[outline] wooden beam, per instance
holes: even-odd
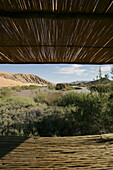
[[[63,20],[68,19],[76,19],[93,20],[105,20],[109,22],[113,22],[113,14],[105,14],[89,13],[84,13],[68,12],[61,12],[53,11],[55,12],[41,11],[10,11],[0,10],[0,17],[17,18],[21,19],[28,18],[40,18],[57,19]]]
[[[76,62],[77,61],[73,62],[69,61],[69,62],[64,61],[63,63],[63,61],[59,62],[53,62],[55,61],[51,62],[52,61],[48,62],[49,61],[45,62],[46,61],[38,62],[40,61],[32,62],[27,62],[15,61],[17,62],[13,61],[15,62],[5,61],[7,62],[3,61],[0,61],[0,64],[79,64],[90,65],[94,64],[92,65],[104,65],[113,64],[113,61],[107,62],[90,62],[88,61],[84,62],[86,61]]]
[[[57,44],[53,45],[55,44],[48,45],[50,44],[37,44],[31,45],[33,44],[27,44],[23,45],[19,44],[20,45],[0,45],[0,48],[14,48],[12,47],[17,48],[15,47],[19,48],[18,47],[24,48],[29,47],[59,47],[63,48],[61,47],[68,48],[74,47],[81,48],[92,48],[101,49],[99,48],[108,49],[113,49],[113,46],[87,46],[77,45],[73,45],[65,44],[67,45],[63,44],[65,45]]]

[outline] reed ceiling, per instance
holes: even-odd
[[[104,64],[113,63],[113,1],[109,0],[0,0],[0,63],[63,63],[100,64]]]

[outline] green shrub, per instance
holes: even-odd
[[[21,89],[24,90],[31,90],[41,88],[44,86],[31,85],[29,86],[21,86]]]
[[[0,135],[10,135],[27,136],[38,135],[38,132],[36,130],[36,122],[38,122],[38,118],[42,116],[43,114],[43,112],[42,107],[28,108],[22,108],[22,107],[17,110],[15,107],[14,109],[12,105],[11,108],[7,106],[7,109],[6,107],[2,105],[2,107],[0,107]]]
[[[58,107],[52,107],[48,108],[45,110],[43,115],[45,115],[40,119],[39,120],[37,124],[37,130],[40,136],[62,136],[63,132],[65,131],[65,127],[67,126],[65,119],[64,120],[65,115],[64,112],[65,114],[64,108]]]
[[[11,89],[7,87],[2,87],[2,89],[0,91],[0,98],[4,98],[9,97],[12,95]]]
[[[46,91],[42,92],[39,90],[40,91],[35,91],[36,96],[34,97],[34,101],[38,103],[45,103],[45,97],[47,92]]]
[[[76,87],[70,86],[66,84],[59,84],[56,86],[56,90],[68,91],[69,90],[79,90],[83,88],[79,87]]]
[[[40,103],[44,103],[48,105],[49,106],[56,106],[57,105],[58,97],[61,96],[61,93],[57,92],[50,92],[46,91],[42,92],[40,91],[36,91],[36,95],[34,99],[35,102]]]
[[[95,85],[89,85],[88,88],[91,92],[98,92],[101,96],[102,93],[106,93],[110,92],[110,86],[108,85],[102,84],[99,84]]]
[[[77,93],[73,92],[63,93],[50,92],[46,91],[42,92],[39,90],[36,94],[35,100],[36,104],[32,99],[25,97],[16,97],[0,98],[0,135],[10,135],[27,136],[31,136],[35,135],[40,136],[72,136],[79,135],[98,134],[102,132],[108,133],[113,131],[113,103],[112,101],[113,97],[113,93],[107,93],[100,95],[97,93]]]
[[[48,87],[47,88],[51,90],[55,89],[57,87],[54,85],[48,85]]]
[[[15,86],[11,87],[11,89],[16,91],[19,92],[22,90],[21,87],[22,86]]]
[[[56,90],[61,90],[65,88],[68,89],[69,88],[69,84],[67,83],[59,83],[57,84],[56,85]]]
[[[36,104],[33,99],[26,97],[10,97],[6,99],[4,99],[4,102],[9,104],[10,106],[17,107],[17,106],[22,107],[32,107],[36,106]]]
[[[61,93],[55,92],[48,92],[47,94],[46,92],[45,99],[45,103],[49,106],[56,106],[58,101],[58,97],[62,94]]]
[[[82,102],[83,104],[83,98],[85,94],[78,94],[74,92],[69,92],[65,94],[64,93],[63,97],[59,97],[58,100],[58,105],[61,106],[75,105],[78,103]]]
[[[80,87],[74,87],[75,90],[79,90],[83,88]]]
[[[67,91],[67,88],[62,88],[62,91]]]
[[[16,91],[19,92],[23,90],[31,90],[41,88],[44,86],[31,85],[27,86],[17,86],[11,87],[11,89]]]

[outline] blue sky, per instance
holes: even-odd
[[[54,83],[63,82],[68,82],[79,81],[84,80],[82,81],[91,80],[95,79],[98,74],[99,65],[90,65],[72,64],[17,64],[0,64],[0,71],[3,71],[13,73],[27,73],[34,74],[38,76]],[[102,75],[103,76],[106,74],[108,74],[111,79],[111,73],[110,75],[111,67],[113,65],[101,65]]]

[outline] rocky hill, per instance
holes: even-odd
[[[50,84],[54,84],[37,76],[32,74],[24,73],[9,73],[1,71],[0,72],[0,85],[1,87],[6,86],[15,86],[20,85],[18,86],[29,85],[35,85],[42,86],[46,86]]]
[[[111,80],[103,78],[100,80],[87,81],[76,81],[68,84],[72,86],[85,85],[93,85],[99,83],[99,81],[103,84],[106,84],[111,82]]]
[[[83,85],[87,85],[85,84],[89,83],[89,81],[75,81],[68,84],[72,86]]]

